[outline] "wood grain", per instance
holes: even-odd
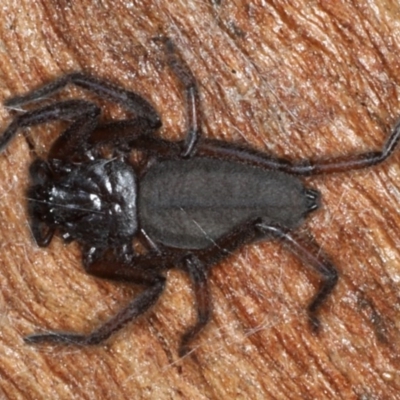
[[[31,240],[25,208],[28,164],[35,158],[21,134],[0,157],[0,245],[0,388],[5,399],[400,399],[400,212],[400,151],[381,166],[362,171],[307,179],[307,184],[322,191],[323,207],[305,225],[341,271],[339,284],[321,311],[322,331],[314,336],[308,328],[305,308],[319,281],[278,243],[260,243],[245,247],[213,269],[211,283],[214,306],[213,320],[196,341],[193,354],[181,360],[176,353],[181,334],[194,318],[193,301],[187,277],[174,271],[168,273],[168,287],[159,303],[139,321],[132,323],[102,346],[87,348],[55,346],[27,346],[21,337],[41,329],[89,331],[105,320],[136,294],[138,288],[95,279],[82,272],[79,247],[54,240],[48,249],[38,249]],[[3,0],[0,9],[0,101],[30,90],[70,71],[83,70],[136,91],[152,102],[164,120],[160,135],[171,140],[181,137],[185,127],[185,112],[181,90],[152,38],[161,33],[172,37],[198,80],[201,91],[205,136],[249,144],[266,152],[295,159],[352,153],[379,147],[400,115],[399,94],[400,72],[400,4],[392,0],[290,1],[189,1],[58,0]],[[28,130],[37,154],[43,156],[62,127],[59,123]],[[100,101],[107,118],[123,116],[123,110]],[[10,111],[0,107],[0,125],[3,130],[11,120]],[[74,96],[93,98],[89,94],[73,89],[64,91],[63,97]]]

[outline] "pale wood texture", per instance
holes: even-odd
[[[213,269],[211,283],[214,306],[213,320],[195,343],[194,353],[182,360],[176,355],[180,335],[194,317],[190,287],[184,274],[168,272],[168,287],[159,303],[139,321],[132,323],[105,344],[93,348],[30,346],[23,344],[22,336],[43,329],[58,328],[75,331],[89,331],[129,301],[139,289],[94,279],[82,271],[79,247],[54,240],[48,249],[37,249],[31,238],[26,216],[24,192],[27,185],[27,167],[34,157],[21,134],[0,157],[1,230],[0,275],[0,383],[3,399],[400,399],[400,253],[400,150],[386,164],[364,171],[307,179],[308,184],[322,191],[323,207],[305,224],[339,268],[341,281],[321,311],[322,330],[319,335],[311,335],[304,310],[319,280],[277,243],[263,243],[247,246]],[[199,82],[207,136],[250,144],[264,151],[294,159],[351,153],[379,147],[399,116],[400,50],[400,4],[395,0],[355,1],[222,1],[24,0],[2,0],[0,10],[0,100],[26,92],[69,71],[83,70],[130,88],[148,98],[161,114],[164,126],[159,135],[176,140],[184,129],[184,108],[180,88],[152,38],[161,33],[172,37]],[[30,130],[37,153],[44,155],[62,125],[55,124]],[[5,129],[11,118],[9,111],[0,107],[1,130]],[[110,117],[123,115],[117,107],[102,103]],[[90,96],[78,90],[65,91],[65,95]]]

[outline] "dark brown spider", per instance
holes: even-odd
[[[90,90],[102,98],[120,104],[135,115],[129,119],[99,123],[100,109],[94,103],[83,100],[60,101],[17,116],[0,139],[0,150],[4,150],[19,129],[55,120],[73,121],[52,145],[46,160],[37,158],[30,167],[31,185],[28,190],[28,204],[31,228],[38,246],[48,246],[56,230],[68,242],[75,240],[81,244],[85,271],[94,276],[144,285],[144,291],[114,317],[88,335],[62,332],[37,333],[24,338],[27,343],[49,342],[83,344],[97,344],[146,311],[157,301],[165,286],[164,272],[171,268],[180,268],[189,274],[194,289],[197,311],[197,322],[185,332],[181,339],[180,355],[186,354],[190,343],[209,320],[211,306],[208,282],[209,269],[227,255],[246,243],[257,240],[278,238],[305,263],[310,265],[322,278],[322,283],[307,309],[313,328],[318,328],[317,311],[338,281],[337,270],[320,251],[292,233],[312,211],[318,208],[319,192],[306,188],[296,176],[302,176],[346,171],[363,168],[382,162],[392,153],[399,140],[400,130],[398,123],[380,151],[316,161],[306,160],[294,163],[233,144],[202,137],[198,90],[194,77],[169,40],[164,39],[168,63],[185,88],[189,127],[184,140],[176,142],[162,140],[154,134],[161,125],[160,117],[147,101],[135,93],[81,73],[69,74],[26,95],[9,99],[4,105],[12,107],[40,100],[71,84]],[[128,160],[132,149],[142,153],[147,162],[135,166]],[[135,254],[132,243],[134,238],[139,239],[148,251],[142,254]],[[104,157],[103,146],[112,147],[114,157]]]

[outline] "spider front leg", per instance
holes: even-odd
[[[0,139],[0,151],[3,151],[17,133],[19,129],[58,120],[75,121],[79,124],[83,124],[87,126],[89,131],[93,130],[97,123],[100,112],[100,109],[94,104],[90,102],[82,100],[71,100],[60,102],[34,110],[25,113],[17,116],[6,129]],[[72,136],[69,134],[64,134],[65,137]]]
[[[137,142],[139,148],[145,148],[148,138],[155,130],[148,119],[140,116],[130,120],[122,120],[98,126],[100,111],[98,106],[93,103],[82,100],[69,100],[60,102],[18,115],[8,127],[0,138],[0,152],[4,150],[20,129],[58,120],[73,121],[71,125],[55,140],[48,154],[48,159],[69,160],[82,161],[88,151],[93,149],[100,144],[110,143],[116,148],[123,150],[129,150]],[[153,143],[159,143],[154,138]]]
[[[93,103],[81,100],[73,100],[60,102],[17,116],[4,133],[0,140],[0,151],[4,149],[17,132],[18,128],[35,125],[61,119],[75,122],[54,144],[50,158],[68,158],[68,154],[79,151],[83,153],[88,149],[104,143],[108,143],[125,150],[130,142],[138,137],[151,134],[162,125],[160,119],[154,108],[143,98],[137,94],[107,82],[82,73],[72,73],[58,79],[23,96],[17,96],[6,101],[4,106],[11,107],[16,107],[27,103],[41,100],[57,92],[69,84],[73,84],[91,91],[102,98],[119,104],[124,107],[130,112],[134,113],[135,117],[98,126],[98,117],[101,110]]]
[[[134,113],[138,116],[146,118],[151,122],[153,127],[157,128],[161,126],[161,122],[158,114],[149,102],[139,95],[134,92],[125,89],[101,79],[96,78],[81,72],[77,72],[68,74],[57,79],[52,82],[32,91],[26,95],[16,96],[5,101],[4,105],[7,107],[18,107],[24,104],[45,99],[64,88],[67,85],[72,84],[90,91],[96,94],[101,98],[121,105],[129,111]]]
[[[85,266],[86,272],[92,275],[109,279],[135,283],[146,286],[145,290],[118,313],[105,323],[95,330],[88,334],[84,334],[56,331],[32,334],[24,338],[25,342],[30,343],[56,343],[86,345],[94,345],[103,342],[129,322],[137,318],[147,311],[150,307],[154,305],[164,290],[165,284],[165,278],[157,271],[157,265],[163,262],[163,258],[159,256],[144,257],[140,256],[132,260],[132,264],[125,264],[114,258],[106,255],[104,259],[95,260],[89,265]],[[146,268],[153,263],[156,267],[154,268]]]

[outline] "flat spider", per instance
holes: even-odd
[[[209,269],[223,258],[246,243],[258,240],[279,238],[297,256],[321,276],[322,283],[307,309],[313,329],[318,327],[317,311],[336,285],[338,278],[337,270],[320,251],[292,233],[319,204],[319,191],[308,188],[296,177],[361,169],[384,161],[393,151],[399,140],[400,124],[396,125],[381,151],[314,161],[292,162],[233,144],[202,138],[198,91],[195,78],[168,38],[164,42],[169,65],[184,87],[188,113],[188,130],[184,140],[175,142],[163,140],[154,134],[161,126],[160,116],[145,99],[135,93],[82,73],[71,73],[26,95],[12,98],[5,102],[5,106],[12,107],[40,100],[71,84],[90,90],[102,98],[119,104],[135,115],[129,119],[99,123],[100,108],[92,102],[77,99],[57,102],[16,116],[0,139],[0,150],[4,150],[19,129],[55,120],[73,121],[54,143],[45,160],[37,158],[30,167],[31,184],[28,190],[28,208],[33,236],[40,247],[48,246],[55,232],[60,233],[66,242],[77,241],[82,249],[84,267],[87,273],[103,278],[143,285],[144,289],[130,304],[104,324],[87,335],[61,332],[38,333],[24,337],[27,343],[52,342],[58,343],[99,344],[128,322],[135,319],[145,312],[158,300],[165,286],[164,272],[171,268],[179,268],[189,274],[196,299],[197,321],[182,336],[179,352],[183,356],[190,349],[189,345],[210,319],[211,307],[208,280]],[[133,149],[143,153],[145,161],[134,166],[128,159]],[[133,241],[136,237],[148,251],[140,254],[133,251]],[[104,156],[104,145],[114,151],[113,157]]]

